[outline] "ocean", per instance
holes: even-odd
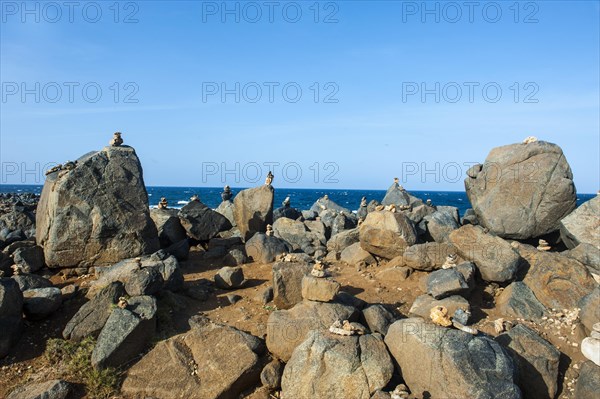
[[[357,210],[364,195],[369,202],[373,199],[381,201],[385,195],[386,190],[351,190],[329,189],[302,189],[280,188],[275,187],[275,208],[279,207],[285,198],[289,195],[291,202],[291,206],[302,210],[309,209],[316,200],[326,194],[336,203],[351,210]],[[153,207],[157,205],[161,197],[165,197],[172,208],[181,208],[188,202],[190,197],[195,194],[199,196],[201,201],[213,209],[220,205],[222,187],[169,187],[147,186],[150,206]],[[465,192],[429,191],[410,191],[411,194],[424,200],[431,199],[434,205],[445,205],[458,207],[461,217],[467,209],[471,207]],[[42,185],[0,185],[0,193],[30,192],[40,194]],[[596,194],[577,194],[578,205],[593,198]],[[234,195],[244,188],[231,188]]]

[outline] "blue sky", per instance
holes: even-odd
[[[64,162],[106,145],[114,131],[122,131],[126,143],[135,147],[143,164],[146,184],[178,186],[249,186],[263,180],[269,169],[274,169],[276,186],[385,189],[397,175],[408,189],[463,190],[463,174],[472,163],[482,162],[492,147],[518,142],[531,135],[560,145],[571,165],[579,193],[595,193],[600,187],[599,1],[477,2],[472,9],[464,2],[343,1],[333,2],[226,2],[183,1],[101,2],[76,2],[73,10],[63,3],[28,2],[29,14],[19,2],[1,1],[0,59],[2,88],[0,123],[1,183],[41,183],[43,173],[30,172],[50,164]]]

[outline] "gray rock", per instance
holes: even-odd
[[[279,361],[275,359],[267,364],[262,370],[260,378],[263,385],[272,389],[276,389],[280,388],[281,384],[281,380],[284,369],[284,364]]]
[[[189,242],[187,238],[184,239],[165,248],[166,252],[172,255],[178,260],[187,260],[189,256],[190,248]]]
[[[582,243],[575,247],[574,249],[562,252],[561,255],[567,256],[576,260],[585,265],[591,273],[600,274],[600,251],[593,245],[586,243]]]
[[[345,230],[335,235],[332,235],[327,244],[327,250],[330,252],[342,252],[344,249],[353,244],[359,242],[359,232],[358,228],[354,228],[356,229]]]
[[[150,296],[139,296],[129,298],[127,308],[114,308],[98,337],[96,345],[92,353],[91,362],[95,368],[118,367],[126,363],[142,353],[143,349],[149,344],[156,330],[156,299]]]
[[[416,244],[406,248],[401,258],[397,260],[392,260],[392,262],[398,262],[402,261],[400,265],[404,265],[416,270],[429,271],[439,269],[446,261],[447,256],[451,254],[456,254],[456,249],[452,246],[446,243],[429,242],[422,244]]]
[[[585,266],[573,259],[551,252],[540,251],[533,247],[521,244],[516,248],[526,263],[527,273],[523,281],[533,292],[539,301],[548,308],[571,309],[577,306],[581,299],[592,291],[598,285]]]
[[[386,386],[392,376],[394,367],[380,335],[370,335],[343,337],[320,331],[311,331],[304,342],[295,349],[284,370],[281,385],[283,397],[302,399],[323,398],[345,398],[370,399],[372,393]]]
[[[35,272],[41,269],[44,265],[44,253],[42,248],[38,246],[30,246],[28,247],[22,247],[15,250],[13,254],[13,258],[14,262],[20,270],[24,273],[30,273]]]
[[[562,219],[560,223],[561,239],[568,248],[573,248],[582,243],[593,245],[598,250],[600,250],[600,219],[598,215],[600,215],[600,196],[597,196],[586,202]]]
[[[62,332],[63,338],[78,341],[87,336],[97,337],[109,317],[114,306],[119,300],[119,298],[126,295],[125,288],[121,282],[112,282],[105,287],[91,300],[83,305],[67,324]]]
[[[459,229],[452,231],[448,237],[449,241],[456,249],[459,255],[464,259],[474,262],[479,270],[483,280],[494,282],[505,282],[513,279],[516,275],[519,265],[520,259],[519,255],[511,246],[508,242],[499,237],[486,234],[480,226],[466,225]]]
[[[164,283],[162,288],[174,292],[179,290],[183,287],[184,281],[184,277],[177,259],[174,255],[172,256],[167,256],[158,262],[158,266],[153,266],[160,271]]]
[[[150,266],[135,270],[132,273],[125,284],[125,289],[130,296],[153,295],[160,291],[162,289],[164,282],[162,275],[157,267]]]
[[[331,235],[333,236],[343,231],[356,228],[357,226],[357,221],[356,217],[352,214],[348,215],[348,214],[341,213],[336,216],[331,226]]]
[[[265,232],[267,224],[273,224],[273,211],[274,189],[270,184],[240,191],[234,200],[234,217],[238,228],[242,236],[246,241],[252,237],[256,232]]]
[[[218,207],[217,207],[215,211],[226,217],[234,228],[237,226],[235,221],[234,212],[234,204],[231,200],[227,200],[220,203]]]
[[[226,297],[230,304],[232,304],[232,305],[243,299],[243,297],[239,295],[235,294],[228,294]]]
[[[214,278],[216,286],[222,289],[231,289],[240,288],[245,282],[244,274],[241,267],[231,267],[227,266],[220,269]]]
[[[386,205],[390,205],[394,204],[397,206],[403,206],[411,204],[411,199],[409,193],[400,186],[394,182],[387,191],[381,203],[381,204]]]
[[[186,232],[182,225],[178,216],[178,211],[175,209],[150,209],[150,216],[155,224],[158,232],[158,236],[162,247],[166,247],[179,242],[187,238]]]
[[[148,198],[142,174],[141,164],[133,148],[126,146],[107,147],[100,151],[87,154],[79,159],[75,168],[69,171],[65,170],[47,175],[36,214],[36,237],[39,245],[43,246],[46,264],[50,267],[66,267],[107,265],[129,258],[156,251],[159,246],[157,230],[149,214]]]
[[[45,318],[56,311],[62,303],[62,294],[60,289],[55,287],[49,287],[47,288],[37,288],[28,290],[23,292],[23,300],[24,298],[23,310],[27,318],[34,320]]]
[[[312,301],[327,302],[332,301],[340,290],[341,286],[338,282],[330,278],[319,278],[309,275],[303,277],[301,284],[302,294],[303,299]]]
[[[421,295],[415,299],[409,311],[409,315],[414,316],[419,316],[429,321],[431,308],[438,306],[443,306],[448,309],[448,314],[451,315],[455,313],[459,308],[470,314],[470,306],[468,301],[461,296],[456,295],[445,298],[441,300],[436,300],[432,297],[428,295]]]
[[[368,307],[362,310],[363,316],[365,320],[370,331],[374,333],[380,333],[383,335],[387,334],[388,329],[391,324],[396,320],[395,316],[381,304],[375,304]]]
[[[298,303],[302,301],[302,281],[304,276],[309,275],[313,266],[307,263],[293,262],[276,262],[272,268],[273,300],[278,309],[287,309],[291,308]]]
[[[337,303],[316,302],[310,301],[303,301],[289,310],[278,310],[271,313],[267,323],[267,332],[266,343],[269,350],[275,357],[285,362],[289,360],[295,348],[303,342],[304,342],[309,332],[316,329],[327,330],[336,320],[344,320],[357,321],[358,313],[354,307]]]
[[[0,358],[5,357],[11,349],[19,340],[23,326],[22,312],[23,304],[23,296],[17,284],[13,279],[7,278],[0,278],[0,332]]]
[[[328,234],[327,229],[323,222],[319,220],[305,220],[304,223],[308,230],[313,233],[318,237],[321,244],[326,245],[327,241]]]
[[[525,397],[534,399],[543,398],[553,398],[557,395],[560,351],[543,339],[534,331],[523,324],[519,324],[506,333],[500,334],[495,340],[507,349],[518,369],[519,381],[519,385]]]
[[[473,225],[477,225],[480,223],[479,222],[475,213],[473,209],[469,207],[465,212],[462,219],[461,220],[461,225],[471,224]]]
[[[468,292],[470,288],[465,279],[462,273],[461,273],[455,268],[451,268],[449,269],[444,269],[435,271],[429,274],[427,281],[427,293],[431,295],[433,298],[438,300],[455,294],[462,295]]]
[[[260,297],[260,301],[264,306],[273,300],[273,288],[271,287],[267,287],[262,293]]]
[[[273,225],[273,230],[275,236],[284,240],[291,245],[292,250],[296,251],[300,250],[310,255],[314,254],[315,249],[321,245],[321,240],[319,234],[310,231],[303,222],[298,221],[286,218],[279,218]]]
[[[12,277],[17,283],[21,291],[37,288],[45,288],[52,287],[53,285],[50,280],[38,275],[34,274],[20,274],[12,276]]]
[[[274,222],[278,219],[282,217],[288,218],[294,220],[296,220],[302,217],[302,214],[298,209],[287,206],[288,207],[283,206],[283,207],[278,208],[273,211],[273,220]]]
[[[324,197],[319,198],[311,207],[310,210],[315,212],[320,215],[323,210],[329,210],[333,211],[337,213],[343,212],[348,214],[352,213],[350,210],[339,205],[332,200]]]
[[[168,289],[176,290],[181,286],[183,277],[180,275],[179,264],[174,256],[170,256],[166,251],[161,250],[151,255],[138,258],[128,259],[122,261],[114,265],[95,269],[97,280],[91,282],[86,296],[90,298],[94,297],[102,288],[115,281],[120,281],[127,284],[130,279],[135,276],[138,270],[146,268],[155,268],[159,270],[162,275]]]
[[[265,263],[270,263],[276,260],[277,257],[282,254],[291,252],[292,250],[291,246],[284,240],[273,236],[268,236],[263,233],[256,233],[246,243],[245,248],[246,254],[256,262]]]
[[[390,259],[403,254],[406,248],[417,243],[417,235],[414,227],[412,223],[406,216],[401,213],[395,213],[387,211],[375,211],[370,213],[361,225],[359,229],[359,235],[361,247],[372,254],[377,255],[386,259]]]
[[[129,369],[121,389],[122,393],[129,397],[152,397],[164,399],[215,399],[238,398],[241,393],[260,383],[261,357],[264,352],[264,346],[258,338],[229,326],[211,322],[206,319],[196,321],[190,331],[159,342],[155,347],[138,362]]]
[[[596,399],[600,390],[600,366],[598,366],[591,361],[586,361],[582,366],[579,373],[579,377],[575,385],[574,397],[578,399]]]
[[[600,320],[600,286],[598,286],[589,294],[582,298],[578,306],[581,310],[579,315],[581,322],[584,326],[588,334],[592,331],[592,326]]]
[[[410,318],[397,321],[391,325],[385,338],[385,343],[400,369],[403,378],[413,395],[419,396],[428,395],[434,398],[462,399],[467,398],[521,398],[521,392],[515,383],[516,369],[512,361],[499,344],[486,337],[473,335],[459,330],[440,327],[419,318]]]
[[[438,207],[437,211],[430,215],[425,216],[423,219],[426,223],[427,232],[432,239],[437,242],[443,242],[447,241],[449,233],[460,227],[458,219],[458,209],[454,207]]]
[[[241,248],[233,248],[227,253],[223,259],[223,264],[227,266],[238,266],[243,264],[247,262],[245,251],[242,246]]]
[[[375,258],[368,252],[362,249],[360,242],[357,242],[345,248],[341,253],[340,260],[350,265],[357,265],[362,262],[367,265],[376,264],[377,262]]]
[[[496,308],[504,315],[517,318],[522,318],[528,320],[540,321],[542,317],[547,314],[547,309],[542,305],[528,286],[522,282],[513,282],[503,290],[496,300]]]
[[[189,236],[200,241],[207,241],[214,237],[220,232],[228,230],[233,227],[227,218],[221,214],[211,209],[199,201],[191,201],[178,212],[179,218],[183,227]]]
[[[312,210],[302,210],[301,213],[303,219],[308,220],[315,220],[319,213]]]
[[[71,392],[71,386],[68,382],[61,380],[50,380],[50,381],[31,383],[16,389],[9,394],[6,399],[66,399]]]
[[[554,144],[542,141],[527,144],[513,144],[492,149],[482,167],[472,168],[465,182],[467,194],[480,223],[494,233],[504,238],[523,239],[538,237],[558,229],[560,220],[569,214],[576,207],[576,194],[571,170],[560,147]]]

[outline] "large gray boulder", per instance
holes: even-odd
[[[446,261],[448,255],[452,254],[456,254],[456,250],[453,246],[446,243],[429,242],[427,243],[413,245],[407,248],[401,258],[396,260],[392,260],[392,262],[398,262],[402,265],[407,266],[413,269],[423,271],[433,271],[441,268]]]
[[[507,349],[518,369],[519,381],[519,385],[525,397],[534,399],[555,398],[558,387],[559,361],[561,352],[552,345],[543,339],[534,331],[523,324],[519,324],[507,332],[499,335],[495,340]]]
[[[374,392],[385,387],[392,377],[394,367],[381,335],[345,336],[338,336],[322,331],[317,330],[309,333],[305,341],[295,349],[284,370],[281,384],[283,397],[299,399],[328,398],[344,398],[369,399]]]
[[[260,375],[262,366],[261,357],[264,352],[264,345],[258,338],[230,326],[213,323],[207,319],[195,318],[190,331],[159,342],[155,347],[138,362],[129,369],[122,386],[122,393],[131,397],[152,397],[164,399],[231,399],[238,398],[242,392],[260,383]]]
[[[320,235],[309,230],[303,222],[294,220],[287,218],[278,218],[273,225],[274,236],[280,238],[291,245],[292,250],[296,251],[300,250],[310,255],[314,254],[315,250],[322,245]]]
[[[341,261],[353,266],[358,264],[362,262],[367,265],[376,264],[377,262],[375,258],[368,252],[364,250],[359,242],[357,242],[347,247],[341,252],[340,259]]]
[[[370,253],[386,259],[391,259],[397,256],[402,255],[406,248],[417,243],[417,234],[413,224],[404,214],[387,211],[375,211],[369,213],[359,229],[359,237],[362,248]]]
[[[60,289],[56,287],[49,287],[45,288],[36,288],[24,291],[23,296],[24,301],[23,310],[28,319],[36,320],[45,318],[56,311],[62,303],[62,294]]]
[[[154,335],[156,328],[156,313],[157,309],[156,298],[149,296],[139,296],[128,299],[126,308],[118,307],[112,310],[99,336],[91,358],[92,365],[97,368],[112,367],[119,367],[139,355],[150,342]]]
[[[13,253],[13,259],[15,264],[19,270],[23,273],[30,273],[35,272],[43,268],[44,264],[44,252],[42,247],[36,246],[28,246],[16,249]]]
[[[287,309],[291,308],[298,303],[302,301],[302,281],[305,276],[310,275],[312,268],[311,264],[299,262],[278,262],[272,265],[273,303],[280,309]]]
[[[460,228],[460,222],[458,216],[458,210],[456,207],[446,206],[440,206],[435,212],[424,217],[427,234],[436,242],[446,242],[449,234],[454,230]]]
[[[599,195],[584,203],[560,221],[560,225],[561,239],[568,248],[574,248],[578,245],[583,243],[595,246],[597,250],[600,250],[600,196]]]
[[[465,183],[467,194],[480,223],[494,233],[504,238],[525,239],[536,237],[558,230],[560,221],[576,207],[576,192],[570,167],[560,147],[555,144],[542,141],[526,144],[513,144],[492,149],[483,165],[476,165],[469,170]]]
[[[253,235],[258,232],[265,232],[267,224],[273,224],[273,212],[274,190],[270,184],[240,191],[234,199],[234,216],[236,224],[243,238],[247,240]]]
[[[331,252],[342,252],[344,249],[353,244],[359,242],[359,228],[353,228],[355,229],[345,230],[335,235],[331,236],[327,243],[327,250]]]
[[[30,289],[37,288],[43,288],[52,287],[53,285],[50,280],[44,277],[34,274],[20,274],[10,277],[15,280],[19,286],[20,290],[23,291]]]
[[[586,267],[574,259],[556,253],[541,251],[531,246],[521,244],[516,248],[526,263],[527,273],[523,281],[533,292],[538,300],[547,308],[570,309],[577,307],[581,299],[590,293],[598,285]]]
[[[355,321],[359,315],[357,311],[354,307],[337,303],[303,301],[292,308],[288,310],[278,310],[271,313],[267,323],[267,334],[266,343],[269,350],[275,357],[285,362],[289,360],[295,348],[305,341],[308,334],[311,330],[327,330],[336,320],[346,320]]]
[[[211,209],[199,201],[191,201],[179,211],[179,217],[182,225],[190,237],[200,241],[207,241],[216,236],[219,232],[231,229],[232,225],[226,217],[219,213]]]
[[[117,281],[109,284],[100,290],[96,296],[88,302],[83,305],[67,324],[62,333],[64,338],[78,341],[88,336],[97,337],[104,326],[111,313],[113,308],[120,298],[126,295],[125,288],[121,282]]]
[[[8,278],[0,278],[0,358],[6,356],[12,347],[16,344],[20,337],[23,326],[22,312],[23,304],[23,296],[15,280]]]
[[[427,322],[420,318],[410,318],[397,321],[389,327],[385,340],[387,347],[399,366],[402,377],[413,394],[418,397],[426,396],[434,398],[460,399],[469,398],[497,398],[516,399],[521,398],[521,393],[515,381],[516,369],[510,356],[493,340],[483,336],[475,336],[459,330],[440,327]]]
[[[451,232],[448,237],[448,242],[455,247],[459,255],[464,259],[474,262],[479,270],[483,280],[493,282],[505,282],[514,279],[518,270],[520,259],[519,255],[511,246],[508,242],[499,237],[486,233],[480,226],[466,225],[458,229]]]
[[[182,225],[178,216],[178,211],[175,209],[157,209],[150,209],[150,215],[156,226],[161,246],[166,247],[179,242],[187,238],[186,232]]]
[[[334,211],[334,215],[341,212],[348,214],[352,213],[348,208],[343,207],[336,203],[327,196],[323,196],[316,201],[311,207],[310,210],[315,212],[319,214],[325,210],[329,210]]]
[[[36,214],[36,236],[38,244],[44,247],[45,263],[50,267],[66,267],[108,265],[129,258],[157,251],[159,243],[156,227],[149,215],[148,197],[144,183],[141,164],[133,148],[126,146],[107,147],[100,151],[90,153],[80,158],[73,169],[57,171],[47,175]]]
[[[217,212],[226,217],[234,228],[237,226],[235,221],[234,212],[234,205],[233,201],[229,200],[225,200],[227,201],[222,201],[219,205],[215,210]]]
[[[529,287],[524,282],[516,281],[507,286],[496,299],[496,307],[503,315],[516,318],[522,318],[528,320],[540,321],[548,312],[545,306],[541,304]]]
[[[245,243],[245,250],[248,257],[251,257],[254,262],[265,263],[270,263],[276,260],[278,256],[292,251],[292,247],[283,239],[273,236],[269,236],[264,233],[257,233]]]

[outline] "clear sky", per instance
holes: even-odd
[[[263,179],[269,169],[274,169],[275,186],[386,189],[396,175],[409,190],[463,190],[463,175],[471,164],[483,161],[492,147],[519,142],[531,135],[560,145],[571,165],[579,193],[595,193],[600,187],[599,1],[478,2],[363,1],[311,2],[172,1],[92,2],[1,2],[0,60],[2,88],[0,133],[1,183],[42,183],[40,170],[53,163],[61,163],[105,146],[115,131],[122,131],[125,143],[135,147],[143,163],[146,185],[193,186],[250,186]]]

